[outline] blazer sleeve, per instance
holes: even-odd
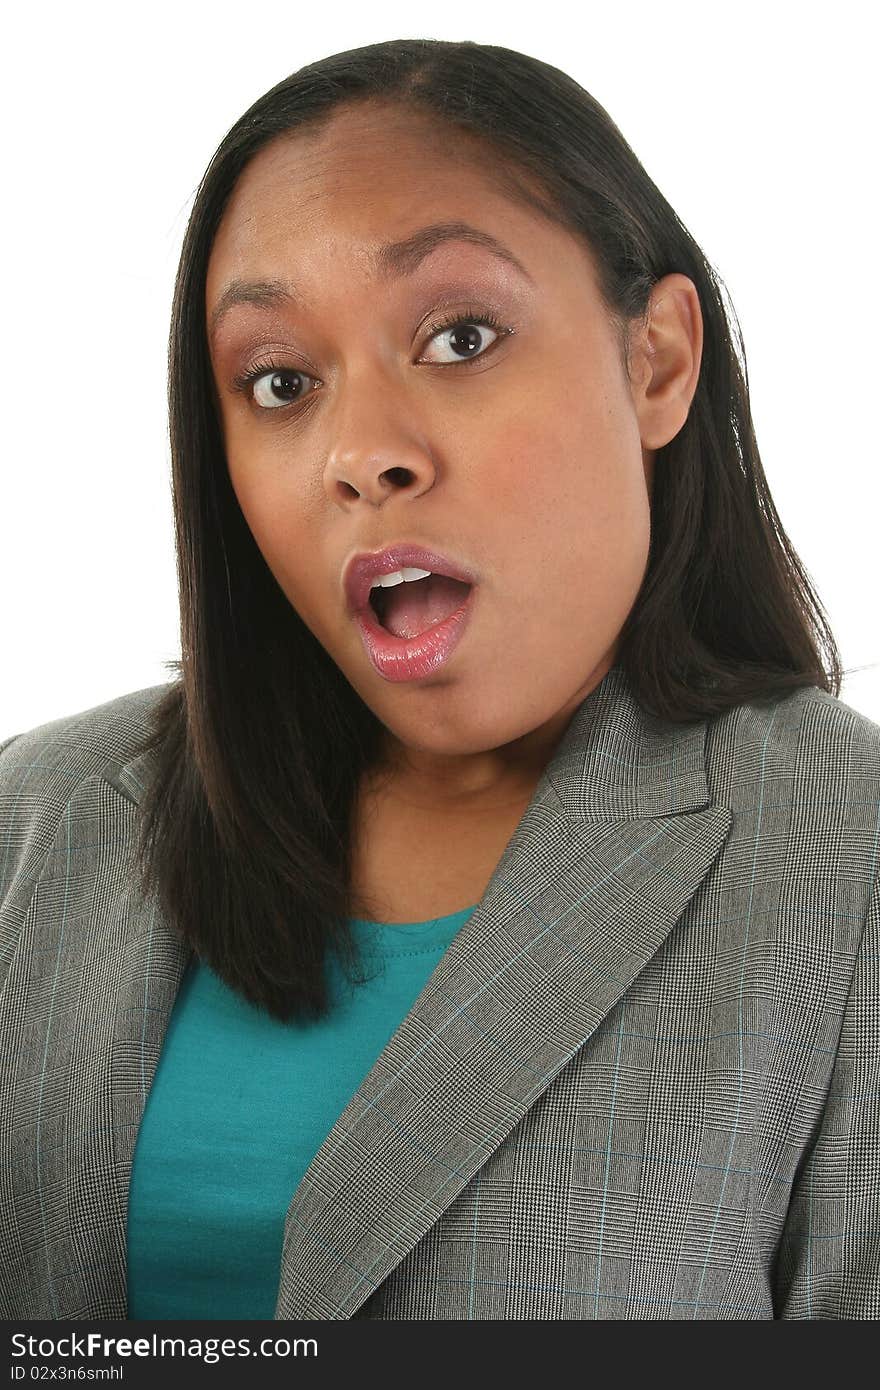
[[[880,1319],[880,1048],[880,874],[873,887],[846,1008],[828,1095],[819,1130],[794,1186],[777,1259],[774,1298],[776,1319]]]

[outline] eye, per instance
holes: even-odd
[[[445,361],[421,357],[420,361],[432,361],[439,365],[461,365],[486,355],[486,328],[494,334],[494,340],[488,344],[489,349],[503,335],[513,331],[505,327],[491,314],[482,314],[467,310],[447,317],[430,325],[428,331],[430,341],[436,337],[446,340],[440,345],[453,355]]]
[[[269,410],[298,403],[315,388],[317,379],[301,370],[278,364],[270,360],[259,361],[232,382],[234,390],[251,394],[255,403],[259,408]],[[308,382],[312,383],[312,387],[305,387]]]

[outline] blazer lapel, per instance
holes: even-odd
[[[608,1014],[664,941],[715,860],[733,822],[729,807],[710,802],[704,760],[706,721],[675,725],[649,717],[635,701],[622,668],[614,666],[577,710],[493,874],[482,900],[447,950],[414,1005],[335,1123],[300,1181],[287,1212],[276,1319],[350,1319],[431,1227]]]

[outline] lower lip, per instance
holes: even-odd
[[[381,626],[371,606],[357,615],[356,619],[367,655],[377,672],[387,680],[394,682],[402,682],[426,677],[438,670],[449,658],[464,634],[473,606],[475,587],[472,587],[464,604],[447,618],[413,638],[399,638]]]

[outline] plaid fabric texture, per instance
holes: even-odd
[[[880,727],[815,686],[688,725],[653,720],[637,703],[621,668],[614,667],[577,710],[475,909],[317,1152],[288,1205],[276,1319],[867,1319],[880,1317],[880,939]],[[130,870],[139,803],[150,776],[149,758],[132,754],[160,685],[34,729],[0,744],[0,1316],[6,1319],[125,1319],[126,1208],[134,1142],[189,951],[133,885]]]

